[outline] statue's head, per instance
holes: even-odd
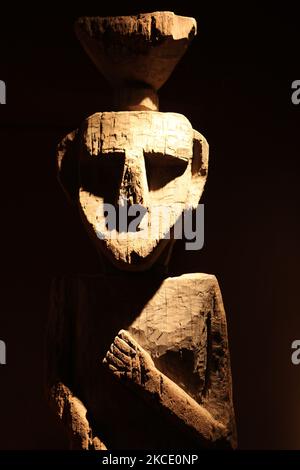
[[[208,146],[203,136],[193,129],[188,120],[181,114],[141,111],[137,112],[117,112],[97,113],[87,118],[75,135],[72,153],[76,153],[76,163],[71,171],[78,175],[78,180],[70,186],[66,167],[70,159],[66,150],[71,141],[69,135],[59,149],[60,180],[79,207],[82,218],[100,252],[104,254],[121,269],[142,270],[149,268],[172,242],[172,228],[185,209],[195,208],[201,196],[206,179],[208,163]]]
[[[185,209],[191,209],[197,206],[206,180],[208,161],[208,146],[204,137],[192,128],[191,124],[182,114],[158,112],[157,90],[168,77],[196,32],[195,19],[177,16],[169,12],[158,12],[133,17],[97,18],[83,18],[78,21],[76,27],[77,34],[91,58],[114,86],[117,108],[125,111],[97,113],[87,118],[80,129],[66,137],[60,145],[58,153],[59,178],[64,188],[79,208],[82,219],[97,247],[113,264],[121,269],[140,271],[150,268],[157,260],[168,252],[174,237],[173,228]]]

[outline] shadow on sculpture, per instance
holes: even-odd
[[[52,406],[67,430],[71,449],[235,448],[236,440],[226,319],[218,282],[212,274],[186,274],[179,277],[167,277],[166,270],[174,241],[172,237],[174,226],[185,210],[195,209],[203,191],[208,169],[208,143],[182,114],[158,112],[157,91],[168,78],[196,33],[196,21],[191,18],[177,16],[169,11],[128,17],[97,18],[80,18],[76,24],[76,33],[86,51],[114,88],[115,111],[95,114],[87,118],[79,129],[69,134],[59,145],[57,155],[59,180],[71,202],[78,208],[83,223],[104,263],[103,273],[96,276],[79,276],[57,279],[53,281],[47,339],[47,393]],[[130,218],[120,228],[119,215],[124,212]],[[112,219],[107,212],[114,208],[116,217]],[[132,212],[137,206],[139,214]]]

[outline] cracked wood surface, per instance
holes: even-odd
[[[108,448],[151,448],[184,446],[217,447],[235,447],[235,430],[230,367],[225,314],[218,284],[214,276],[203,274],[191,274],[173,278],[162,279],[155,285],[145,283],[145,279],[102,276],[57,280],[53,287],[52,304],[49,329],[48,379],[50,384],[64,383],[84,405],[93,435]],[[114,371],[102,362],[117,340],[120,330],[127,330],[135,345],[136,350],[145,351],[149,359],[147,369],[148,380],[136,380],[131,377],[142,376],[135,365],[122,380],[116,380]]]

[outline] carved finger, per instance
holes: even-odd
[[[110,348],[111,353],[122,362],[125,366],[130,367],[131,363],[131,361],[129,355],[120,350],[117,346],[115,341],[115,343],[112,344]]]
[[[141,382],[141,370],[140,359],[138,355],[136,355],[132,361],[131,366],[131,373],[133,381],[140,385]]]
[[[117,369],[122,370],[127,368],[125,364],[117,357],[109,351],[108,351],[106,355],[106,359],[108,363],[114,365]]]
[[[102,362],[103,364],[104,365],[112,371],[114,372],[115,371],[119,371],[119,369],[118,369],[110,363],[107,359],[107,357],[105,357]]]
[[[126,330],[120,330],[118,334],[119,337],[128,344],[131,348],[135,350],[138,348],[138,344]]]
[[[111,364],[108,364],[108,367],[110,371],[112,371],[115,376],[120,379],[123,377],[124,377],[124,372],[119,370]]]
[[[106,356],[102,361],[104,365],[108,367],[108,368],[113,374],[115,376],[119,379],[124,379],[128,378],[128,374],[126,370],[120,370],[120,368],[119,368],[107,361],[107,360]]]
[[[136,350],[132,347],[120,337],[118,336],[116,336],[114,343],[122,353],[126,354],[129,356],[133,356],[136,354]]]

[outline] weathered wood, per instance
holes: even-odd
[[[166,81],[181,58],[196,33],[196,21],[192,18],[175,15],[171,12],[156,12],[130,16],[122,16],[101,18],[97,17],[83,17],[78,19],[75,26],[76,33],[85,50],[100,71],[112,85],[116,92],[116,108],[125,110],[158,109],[158,100],[156,92]]]
[[[58,161],[60,181],[78,205],[83,221],[95,244],[97,249],[110,259],[117,267],[129,270],[143,270],[152,266],[170,242],[170,231],[185,209],[196,208],[204,187],[207,176],[208,164],[208,145],[206,140],[199,132],[194,131],[188,120],[182,115],[174,113],[164,113],[145,111],[115,112],[97,113],[86,119],[81,129],[65,138],[58,150]],[[116,229],[112,230],[106,227],[105,203],[116,207],[124,202],[130,207],[139,205],[145,212],[136,230],[123,232]],[[75,173],[73,168],[66,174],[65,167],[70,159],[76,167],[79,178],[70,189],[70,174]]]
[[[177,16],[167,11],[133,17],[101,18],[83,18],[78,21],[76,31],[86,50],[115,88],[121,110],[94,114],[86,119],[80,128],[66,136],[58,147],[57,158],[59,180],[68,197],[78,209],[81,219],[99,254],[115,267],[118,273],[57,279],[53,284],[47,338],[47,393],[54,410],[69,434],[71,449],[86,449],[225,448],[236,448],[236,436],[226,319],[218,282],[214,276],[196,273],[170,278],[154,269],[160,262],[167,266],[174,240],[175,225],[186,209],[196,209],[204,188],[208,167],[208,143],[181,114],[158,112],[157,90],[169,76],[196,31],[195,19]],[[119,215],[133,216],[131,209],[138,208],[142,215],[134,226],[109,217],[108,206]]]
[[[236,439],[232,399],[230,365],[225,314],[218,283],[214,276],[205,274],[189,274],[174,278],[159,279],[131,276],[81,276],[77,278],[56,280],[52,293],[51,324],[48,340],[50,354],[47,375],[50,383],[57,383],[51,391],[58,410],[71,407],[63,404],[66,393],[61,384],[65,384],[84,405],[81,409],[85,440],[83,447],[95,437],[109,448],[153,448],[184,444],[208,447],[234,447]],[[93,424],[87,425],[86,408]],[[83,426],[76,418],[75,425],[81,430]],[[60,412],[65,423],[68,414]],[[77,430],[72,438],[78,443]]]

